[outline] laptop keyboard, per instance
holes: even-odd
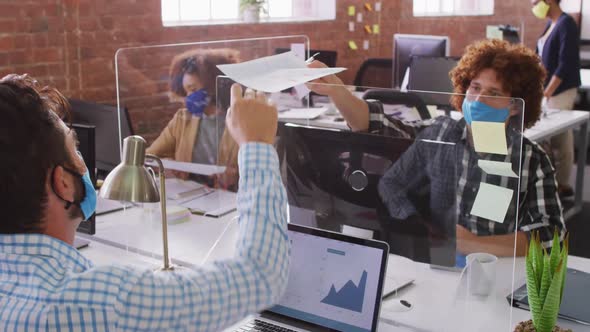
[[[293,330],[289,329],[276,325],[263,321],[256,319],[240,327],[236,332],[257,331],[280,332],[296,332]]]

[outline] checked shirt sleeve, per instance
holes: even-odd
[[[239,231],[236,256],[230,260],[216,262],[212,265],[194,269],[181,268],[172,272],[156,271],[146,271],[130,275],[121,290],[115,309],[117,313],[117,327],[121,330],[196,331],[217,331],[251,314],[270,306],[278,300],[284,291],[288,277],[290,245],[286,230],[287,226],[287,204],[286,193],[281,181],[277,154],[271,145],[256,143],[247,143],[240,148],[238,161],[240,177],[237,208],[238,212]],[[195,241],[199,241],[199,234],[195,234]]]

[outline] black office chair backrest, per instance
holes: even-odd
[[[358,87],[357,90],[362,91],[367,90],[362,88],[363,87],[391,88],[393,86],[392,79],[392,70],[393,66],[391,58],[370,58],[365,60],[357,72],[353,84]]]
[[[408,107],[415,107],[417,110],[422,120],[430,119],[431,117],[427,107],[423,100],[419,96],[414,93],[408,92],[403,92],[395,90],[387,89],[369,89],[364,92],[363,99],[367,100],[372,99],[377,100],[385,104],[394,105],[404,105]]]

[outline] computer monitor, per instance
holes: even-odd
[[[75,99],[69,99],[72,113],[72,122],[82,124],[95,125],[96,141],[96,168],[100,171],[105,172],[109,172],[120,163],[119,118],[116,106],[101,104]],[[121,124],[122,138],[133,135],[133,132],[129,118],[128,111],[122,108]]]
[[[337,51],[310,49],[308,53],[310,57],[311,56],[317,53],[320,53],[314,57],[314,59],[322,62],[329,67],[336,67],[337,55]],[[291,50],[287,48],[275,48],[275,54],[279,54],[284,53]]]
[[[499,30],[502,31],[503,35],[503,40],[505,40],[513,44],[517,44],[520,43],[520,37],[519,39],[518,29],[510,25],[502,25],[498,26]]]
[[[74,123],[71,127],[76,133],[79,143],[78,150],[81,154],[83,159],[90,174],[91,179],[94,185],[96,185],[96,174],[95,170],[96,166],[95,159],[96,150],[95,135],[95,127],[92,125],[78,124]],[[95,234],[96,230],[95,215],[93,214],[91,218],[81,223],[76,231],[89,234]]]
[[[411,57],[417,55],[439,57],[449,56],[450,50],[450,42],[448,36],[415,35],[406,34],[394,34],[393,45],[393,80],[394,88],[400,88],[402,85],[403,78],[410,62]]]
[[[450,99],[451,95],[446,93],[453,93],[453,87],[452,82],[449,76],[449,72],[458,64],[458,58],[448,57],[412,56],[409,67],[409,77],[407,90],[419,95],[426,105],[435,105],[440,108],[445,109],[451,109]],[[428,91],[426,92],[418,92],[420,91]]]
[[[375,239],[387,242],[392,253],[404,256],[417,261],[453,267],[455,260],[455,226],[449,227],[447,216],[440,216],[433,212],[427,211],[429,202],[425,200],[424,214],[426,222],[411,220],[392,219],[379,194],[378,187],[380,179],[415,141],[408,139],[347,131],[343,131],[286,124],[280,128],[277,148],[286,164],[281,168],[285,170],[285,178],[290,208],[290,222],[340,232],[346,225],[370,231]]]

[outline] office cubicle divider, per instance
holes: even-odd
[[[511,317],[511,308],[505,298],[515,284],[519,285],[524,279],[524,264],[522,258],[514,258],[514,251],[521,240],[516,234],[527,223],[528,213],[520,214],[525,220],[517,220],[520,208],[532,202],[523,202],[527,188],[520,188],[520,180],[528,177],[522,154],[524,101],[520,99],[431,92],[434,100],[446,96],[454,106],[479,101],[498,110],[498,114],[492,113],[483,116],[475,111],[465,120],[460,112],[454,111],[447,116],[445,110],[429,107],[433,118],[424,120],[414,107],[391,103],[389,99],[364,101],[371,111],[369,124],[354,124],[355,114],[367,111],[363,106],[362,96],[354,97],[358,87],[310,83],[308,87],[313,91],[349,90],[348,100],[332,101],[317,116],[307,109],[290,108],[292,118],[280,117],[277,145],[290,204],[290,222],[361,236],[368,236],[388,243],[391,251],[390,276],[396,280],[414,279],[415,285],[393,298],[411,301],[414,308],[401,314],[395,300],[383,304],[382,317],[417,330],[434,330],[479,331],[508,330],[516,324]],[[490,235],[504,236],[511,240],[498,247],[486,245]],[[355,270],[342,268],[343,279],[354,280]],[[397,90],[380,89],[383,95],[404,93]],[[342,110],[334,110],[334,104],[344,105]],[[530,151],[531,143],[525,140],[525,148]],[[370,87],[362,87],[368,91],[376,91]],[[481,252],[479,256],[467,254]]]
[[[391,248],[389,274],[393,277],[412,277],[415,285],[394,298],[412,301],[413,309],[401,315],[391,302],[384,302],[382,316],[384,321],[395,321],[418,329],[467,331],[509,329],[515,325],[505,296],[523,280],[524,267],[520,258],[508,255],[497,260],[472,259],[470,268],[451,272],[458,261],[467,260],[465,252],[493,252],[479,241],[489,234],[505,233],[514,245],[502,249],[512,253],[518,244],[516,234],[521,196],[522,161],[523,101],[519,99],[484,96],[477,100],[497,109],[509,109],[509,116],[472,114],[468,127],[460,112],[445,113],[429,106],[431,119],[425,120],[412,107],[362,99],[362,95],[355,92],[357,87],[310,83],[307,88],[320,94],[338,89],[351,99],[339,104],[325,97],[311,108],[304,98],[279,92],[269,95],[279,110],[279,127],[276,144],[284,183],[288,193],[291,222],[342,232],[369,231],[372,237],[388,242]],[[124,49],[116,53],[119,102],[128,106],[138,134],[153,142],[175,116],[182,103],[172,104],[169,99],[169,63],[175,55],[196,48],[205,50],[238,49],[241,62],[273,54],[275,49],[302,43],[307,51],[309,42],[306,36],[289,36],[284,38],[243,40]],[[219,132],[228,105],[232,80],[218,73],[214,77],[215,109],[218,115],[213,122],[217,139],[205,145],[219,153],[214,162],[196,163],[191,159],[170,166],[186,171],[209,172],[206,179],[223,165],[220,154],[223,137]],[[141,223],[136,223],[123,230],[145,242],[160,243],[158,219],[146,214]],[[206,181],[196,185],[178,181],[171,184],[177,189],[178,197],[169,197],[169,205],[185,205],[183,199],[210,193]],[[476,101],[472,96],[421,91],[446,96],[461,108],[464,99],[472,103]],[[352,123],[357,113],[366,111],[371,110],[368,124]],[[170,255],[172,259],[187,256],[171,241]],[[352,272],[343,269],[343,278],[356,282]],[[223,194],[212,198],[218,204],[232,195]],[[201,241],[196,233],[192,241]],[[209,243],[218,239],[201,239]],[[399,90],[381,89],[395,93]]]
[[[229,102],[229,89],[217,91],[216,84],[217,78],[221,73],[217,65],[236,63],[273,55],[277,49],[291,49],[302,57],[309,58],[309,39],[305,36],[280,36],[272,37],[130,47],[120,49],[116,52],[115,59],[119,121],[112,123],[113,128],[119,128],[118,141],[123,142],[125,131],[121,130],[124,118],[123,106],[127,108],[136,133],[147,141],[147,152],[162,158],[167,174],[166,187],[167,211],[170,234],[174,234],[196,215],[215,221],[235,213],[239,176],[237,166],[238,147],[225,127],[225,117]],[[127,239],[122,242],[135,243],[135,249],[162,243],[162,235],[159,223],[160,205],[144,203],[122,212],[133,216],[128,220],[136,220],[139,213],[141,222],[123,227],[121,231]],[[183,254],[174,240],[170,240],[169,254],[173,261]],[[301,105],[303,96],[292,98]],[[152,254],[157,255],[161,251],[157,250]]]

